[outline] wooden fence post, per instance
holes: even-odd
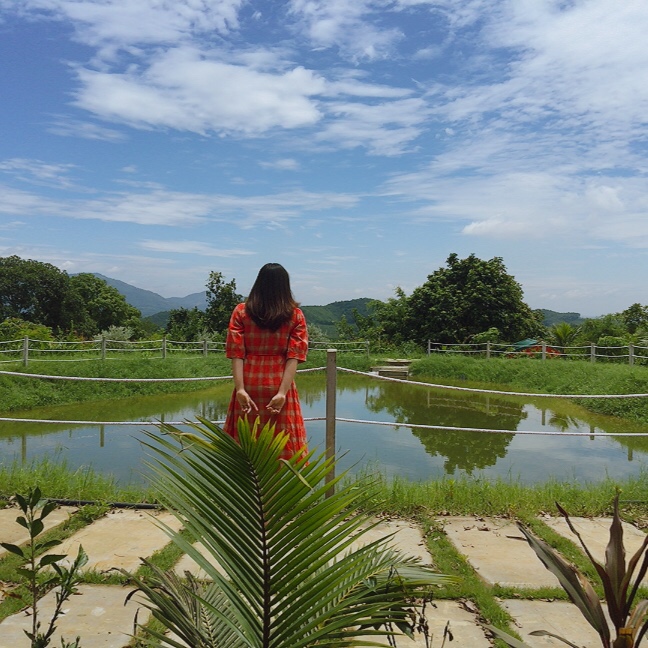
[[[630,366],[634,365],[634,346],[631,342],[628,346],[628,350],[629,364]]]
[[[167,339],[166,335],[164,335],[162,341],[162,345],[161,349],[162,353],[162,358],[165,359],[167,355]]]
[[[591,343],[590,348],[590,358],[591,362],[595,362],[596,360],[596,345],[593,343]]]
[[[328,349],[327,354],[326,377],[326,459],[335,459],[336,434],[336,402],[337,382],[336,349]],[[334,468],[325,476],[325,483],[327,484],[335,478],[335,470]],[[334,486],[331,486],[326,492],[326,496],[329,497],[334,494]]]
[[[207,357],[208,353],[208,343],[206,339],[204,340],[203,341],[203,356],[206,357]]]
[[[107,345],[105,336],[102,336],[101,341],[101,359],[104,360],[106,359],[106,347]]]
[[[490,359],[491,355],[491,343],[492,342],[488,341],[486,343],[486,359]]]
[[[542,360],[546,360],[547,352],[547,347],[546,342],[543,341],[542,344],[542,354],[541,356]]]
[[[27,367],[28,366],[29,356],[29,337],[25,336],[23,340],[23,366]]]

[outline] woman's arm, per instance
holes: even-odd
[[[297,358],[287,358],[280,386],[275,395],[267,405],[267,409],[273,413],[279,413],[286,401],[286,395],[292,384],[296,373],[298,362]]]
[[[249,412],[252,410],[258,411],[258,407],[250,397],[245,388],[244,379],[244,360],[241,358],[232,358],[232,370],[237,401],[245,413]]]

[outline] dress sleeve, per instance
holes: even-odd
[[[305,361],[307,357],[308,347],[308,334],[306,321],[302,311],[296,307],[293,318],[292,327],[290,333],[286,358],[294,358],[301,362]]]
[[[229,323],[226,341],[226,357],[232,359],[237,358],[244,359],[246,354],[244,330],[244,304],[240,304],[234,309]]]

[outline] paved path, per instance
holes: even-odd
[[[444,517],[439,520],[447,536],[459,552],[464,555],[480,576],[490,585],[498,584],[516,588],[533,588],[558,585],[556,579],[543,567],[514,524],[508,520],[467,517]],[[136,570],[141,556],[150,556],[165,545],[168,539],[153,522],[156,518],[177,529],[178,525],[172,515],[117,509],[77,532],[55,550],[73,556],[81,543],[90,557],[86,570],[104,571],[113,567]],[[80,595],[69,602],[69,609],[60,622],[53,646],[60,646],[60,635],[70,641],[80,635],[82,648],[122,648],[128,644],[136,610],[139,622],[147,620],[147,613],[135,597],[124,605],[129,588],[113,585],[88,585],[81,586]],[[599,639],[570,602],[511,599],[500,602],[515,620],[518,632],[530,646],[541,648],[565,645],[551,638],[529,636],[529,632],[539,629],[549,630],[565,637],[580,646],[598,646]],[[439,601],[428,608],[428,619],[433,636],[433,648],[441,646],[444,629],[449,620],[454,641],[445,645],[472,648],[489,647],[492,643],[478,622],[477,611],[459,601]],[[393,519],[384,521],[367,535],[368,542],[382,534],[395,533],[394,543],[407,553],[419,557],[424,563],[433,564],[419,528],[407,522]],[[28,648],[29,642],[23,632],[31,621],[25,613],[18,613],[0,622],[0,648]],[[608,539],[609,519],[575,519],[574,522],[597,557],[602,557]],[[0,540],[19,545],[26,541],[25,530],[16,523],[17,509],[0,509]],[[629,553],[638,547],[644,536],[642,531],[626,524],[626,546]],[[199,577],[201,573],[197,565],[185,555],[174,568],[181,574],[187,569]],[[50,525],[60,524],[76,510],[63,507],[47,519]],[[546,518],[545,522],[565,537],[573,538],[562,519]],[[404,648],[425,647],[424,638],[415,640],[403,639],[398,642]],[[50,593],[41,604],[45,616],[55,601]]]

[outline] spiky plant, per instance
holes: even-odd
[[[326,484],[324,478],[334,467],[333,461],[312,454],[283,461],[280,457],[288,437],[267,426],[261,429],[242,420],[238,423],[238,443],[206,419],[199,419],[190,433],[161,423],[162,436],[148,434],[160,497],[194,539],[204,545],[206,556],[181,534],[166,528],[168,534],[205,572],[209,579],[201,582],[191,577],[181,578],[151,567],[151,576],[134,580],[146,597],[153,616],[164,626],[163,632],[144,627],[145,642],[184,648],[304,648],[314,646],[384,646],[380,639],[394,645],[396,631],[410,631],[420,609],[420,600],[431,588],[451,580],[391,548],[387,538],[350,550],[368,528],[369,518],[356,509],[364,493],[356,486],[340,487],[340,477]],[[333,485],[338,486],[333,496],[324,496]]]
[[[610,537],[605,553],[604,564],[594,558],[566,511],[557,503],[558,510],[565,519],[571,531],[577,538],[601,580],[609,614],[616,636],[612,640],[612,634],[600,600],[586,576],[522,524],[517,523],[528,542],[547,569],[555,575],[563,588],[584,617],[599,635],[603,648],[638,648],[648,629],[648,601],[642,600],[635,604],[638,589],[648,569],[648,535],[644,538],[643,543],[626,565],[622,522],[619,511],[619,497],[618,492],[614,500]],[[514,648],[529,648],[526,644],[489,625],[495,635]],[[548,635],[558,639],[570,646],[578,647],[563,638],[542,630],[530,633],[534,635]],[[633,577],[638,566],[638,571],[633,584]]]

